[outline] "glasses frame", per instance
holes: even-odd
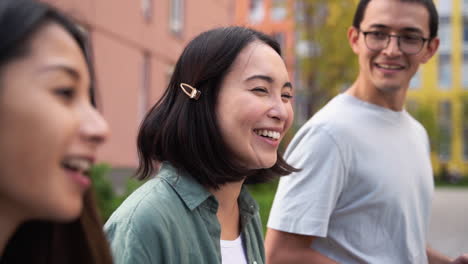
[[[367,42],[367,36],[368,34],[376,32],[377,31],[363,31],[359,29],[358,28],[358,32],[361,32],[364,36],[364,41],[366,45],[367,48],[372,51],[379,52],[387,48],[389,44],[392,37],[397,38],[397,43],[399,50],[403,53],[407,55],[415,55],[421,52],[421,51],[424,47],[425,43],[430,40],[429,38],[419,37],[418,38],[422,40],[422,44],[418,51],[416,52],[409,53],[402,50],[400,42],[401,37],[403,37],[402,35],[383,33],[387,35],[387,42],[383,48],[379,49],[374,49],[370,48]]]

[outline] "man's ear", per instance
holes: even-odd
[[[423,64],[429,61],[437,51],[440,43],[440,39],[437,37],[429,41],[425,50],[425,53],[422,58],[421,63],[423,63]]]
[[[353,26],[352,26],[348,28],[347,35],[350,47],[351,47],[354,53],[358,54],[359,52],[358,45],[359,35],[359,31]]]

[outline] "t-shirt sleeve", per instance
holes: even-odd
[[[290,165],[303,170],[281,178],[274,200],[267,227],[277,230],[292,233],[322,237],[326,237],[330,218],[345,184],[347,167],[344,161],[343,152],[332,135],[324,127],[311,127],[305,131],[301,131],[291,143],[286,153],[286,160]]]

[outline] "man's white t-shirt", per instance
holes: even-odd
[[[269,228],[286,232],[314,236],[318,237],[311,246],[319,252],[340,263],[373,263],[384,264],[427,263],[426,248],[426,233],[428,228],[433,190],[433,180],[428,137],[425,129],[404,110],[397,112],[362,101],[350,95],[342,94],[333,99],[300,129],[290,144],[285,154],[288,163],[303,170],[281,178],[270,215],[268,223]]]

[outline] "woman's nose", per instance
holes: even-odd
[[[84,137],[86,141],[89,141],[97,145],[104,143],[107,138],[109,134],[109,128],[108,124],[104,119],[102,115],[98,112],[96,108],[89,104],[83,109],[82,120],[80,127],[80,134]]]

